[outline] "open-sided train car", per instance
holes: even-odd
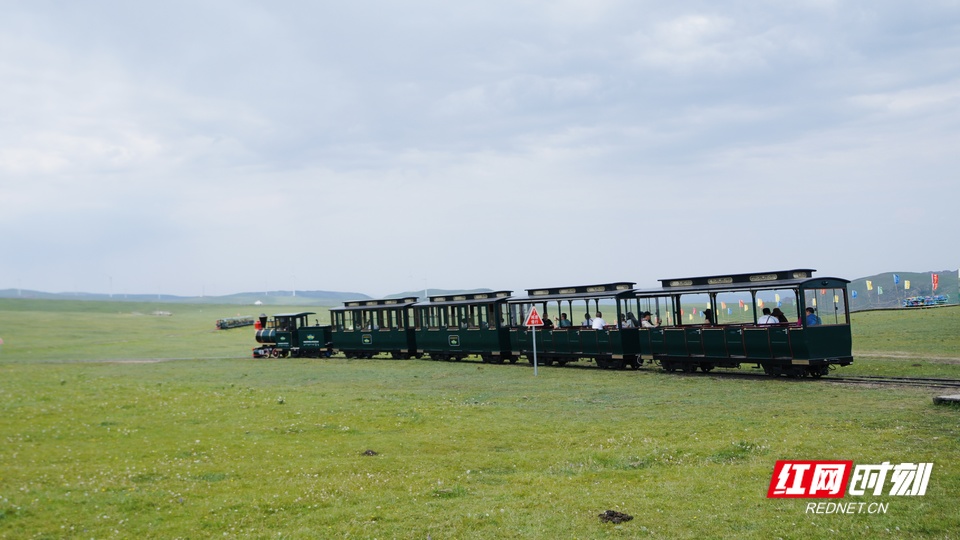
[[[537,361],[544,365],[562,365],[582,359],[592,360],[601,368],[621,368],[627,365],[637,366],[636,360],[639,356],[636,333],[624,332],[620,320],[619,299],[632,293],[634,285],[633,281],[584,286],[528,289],[526,298],[518,298],[509,300],[510,341],[512,356],[523,355],[533,364],[534,330],[523,325],[532,307],[536,307],[542,319],[552,323],[536,330]],[[602,314],[606,310],[607,314],[602,327],[595,328],[592,324],[598,313]],[[583,319],[576,319],[574,313],[585,315]]]
[[[484,363],[516,362],[516,356],[511,355],[508,328],[505,323],[503,307],[511,296],[512,291],[496,291],[496,292],[433,296],[428,301],[419,303],[415,307],[417,354],[429,354],[432,359],[443,360],[461,360],[471,355],[480,356]]]
[[[332,353],[331,329],[329,325],[320,325],[317,320],[312,326],[309,322],[309,316],[315,312],[299,312],[301,313],[278,314],[269,319],[266,315],[261,315],[256,323],[256,341],[261,345],[253,349],[253,357],[258,358],[270,357],[275,358],[292,356],[297,357],[329,357]]]
[[[660,280],[661,289],[638,290],[618,298],[618,309],[639,313],[650,312],[662,323],[656,328],[641,328],[637,331],[641,358],[647,356],[658,362],[666,371],[709,371],[717,367],[736,368],[743,364],[754,364],[771,375],[808,376],[819,377],[828,373],[831,367],[849,365],[853,360],[847,290],[848,280],[837,278],[814,278],[812,269]],[[779,323],[761,324],[759,314],[764,307],[782,312]]]
[[[412,315],[412,307],[419,299],[415,297],[402,298],[352,301],[345,302],[343,307],[331,308],[331,313],[334,350],[342,352],[347,358],[369,358],[382,353],[387,353],[396,359],[420,357],[416,349],[416,332]]]

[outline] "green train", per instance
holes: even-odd
[[[772,376],[821,377],[835,367],[853,363],[847,279],[814,277],[812,268],[757,273],[663,279],[659,288],[638,290],[633,282],[527,289],[524,297],[514,297],[511,291],[432,296],[421,302],[416,297],[345,302],[343,306],[330,309],[332,325],[309,324],[309,312],[262,317],[253,356],[327,356],[339,352],[350,358],[372,358],[381,354],[401,359],[428,357],[435,360],[477,359],[494,364],[524,360],[544,366],[592,363],[604,369],[639,368],[645,364],[656,365],[667,371],[694,372],[751,365]],[[527,326],[533,321],[543,326]]]

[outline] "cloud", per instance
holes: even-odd
[[[10,5],[0,23],[0,100],[8,104],[0,124],[0,231],[11,247],[31,256],[0,261],[0,288],[19,278],[29,288],[102,290],[106,282],[190,294],[215,280],[223,293],[266,287],[263,281],[295,276],[299,287],[386,293],[423,286],[509,288],[626,279],[653,285],[657,277],[815,264],[852,277],[895,268],[902,258],[881,239],[918,242],[912,265],[949,266],[922,230],[949,225],[944,213],[902,211],[922,197],[955,198],[960,22],[955,3],[835,2],[591,2],[587,1],[451,4],[440,2],[336,4],[291,1],[136,4],[113,2],[56,6],[40,3]],[[799,234],[811,261],[782,248],[786,232]],[[857,246],[822,250],[818,238],[841,236]],[[541,272],[528,279],[517,267],[531,260]]]

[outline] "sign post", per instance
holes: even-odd
[[[537,376],[537,370],[538,364],[537,360],[536,337],[536,327],[544,325],[542,318],[539,315],[535,306],[532,306],[529,314],[525,322],[525,326],[530,327],[532,332],[533,355],[534,375]]]

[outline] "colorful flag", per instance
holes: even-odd
[[[812,299],[812,303],[813,307],[816,307],[817,305],[817,301],[815,297]]]
[[[868,280],[866,282],[866,286],[868,291],[872,291],[873,289],[872,281]]]
[[[728,315],[732,314],[732,309],[730,308],[726,308],[727,310]]]
[[[781,299],[779,294],[775,294],[775,299],[778,303],[782,300]]]
[[[909,280],[905,280],[905,290],[909,290],[910,288],[910,282]]]
[[[721,305],[722,309],[727,309],[727,306],[725,302],[721,302]]]
[[[838,295],[834,295],[834,302],[835,304],[839,303],[839,297]]]
[[[744,307],[744,303],[743,300],[741,300],[739,301],[739,305],[742,309]]]
[[[857,299],[858,294],[856,290],[852,290],[851,293],[851,297],[855,299],[856,297]]]
[[[764,303],[762,299],[757,299],[758,306],[759,308],[763,308]]]
[[[932,274],[932,284],[933,286],[932,288],[935,292],[938,288],[939,277],[938,274]]]
[[[895,285],[900,283],[900,277],[898,274],[894,274],[893,276],[894,282]]]
[[[883,293],[882,286],[878,286],[878,295],[882,295]]]

